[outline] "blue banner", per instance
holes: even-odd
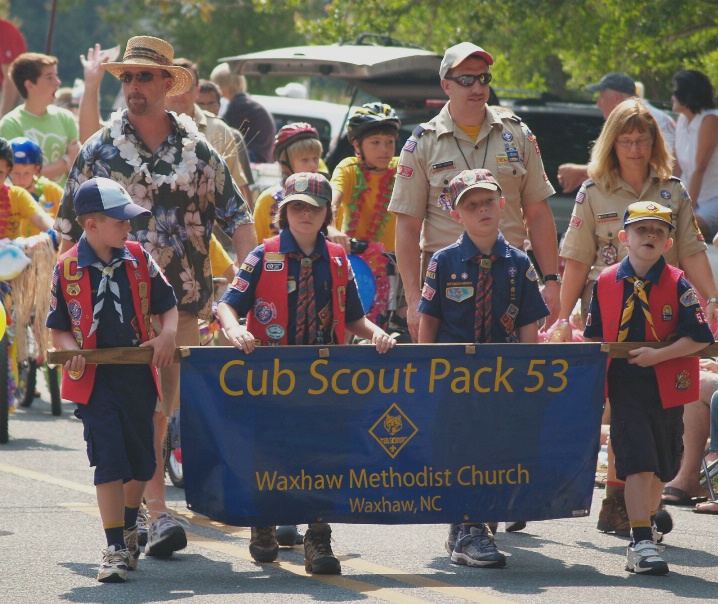
[[[329,522],[390,524],[474,521],[535,520],[589,515],[597,461],[607,358],[598,344],[561,344],[403,345],[381,356],[370,346],[303,346],[258,348],[249,356],[233,348],[192,348],[181,369],[181,431],[186,498],[189,509],[230,525],[243,526]]]

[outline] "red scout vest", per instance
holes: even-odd
[[[77,244],[59,258],[60,270],[60,284],[73,324],[73,336],[81,349],[96,349],[97,331],[88,336],[93,322],[93,311],[91,284],[88,270],[78,270],[77,263]],[[125,261],[126,271],[130,284],[136,317],[140,329],[141,341],[145,342],[154,337],[150,320],[149,307],[151,284],[148,266],[141,245],[134,241],[129,241],[124,244],[137,261]],[[62,398],[87,405],[93,388],[97,365],[88,363],[82,372],[76,374],[63,369],[61,392]],[[151,366],[152,372],[160,396],[157,367]]]
[[[663,409],[687,404],[699,399],[699,357],[679,357],[654,365]],[[652,283],[649,299],[649,307],[659,341],[669,341],[675,336],[678,324],[678,308],[677,283],[684,274],[681,270],[666,264],[659,283]],[[603,303],[601,309],[604,337],[605,341],[616,342],[619,330],[623,307],[624,280],[615,281],[619,263],[601,272],[598,281],[598,297]],[[655,341],[649,326],[646,321],[646,341]],[[634,312],[642,312],[637,302]]]
[[[255,291],[255,304],[247,316],[247,329],[260,341],[261,345],[287,345],[288,315],[288,263],[285,254],[279,252],[279,236],[264,240],[263,270]],[[346,290],[349,270],[345,251],[342,246],[327,241],[326,245],[330,256],[330,268],[332,280],[332,291],[333,329],[335,343],[344,344]],[[261,310],[256,303],[261,300]]]

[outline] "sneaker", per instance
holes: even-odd
[[[451,524],[450,527],[449,534],[445,543],[445,548],[448,554],[451,555],[455,548],[462,525],[463,524]]]
[[[124,540],[128,552],[129,558],[128,566],[129,570],[136,570],[141,551],[138,543],[138,527],[136,526],[132,528],[124,531]]]
[[[627,552],[626,565],[625,569],[630,572],[652,575],[664,575],[668,573],[669,569],[667,563],[660,557],[656,544],[651,541],[644,540],[634,544],[629,545]]]
[[[456,546],[451,556],[452,563],[476,567],[497,568],[506,566],[506,559],[505,555],[499,552],[487,526],[483,524],[478,526],[471,526],[468,534],[462,529]]]
[[[623,491],[621,490],[609,496],[603,498],[597,526],[598,530],[607,533],[613,533],[619,536],[630,537],[630,524],[627,513]]]
[[[137,542],[140,547],[145,547],[147,544],[150,521],[149,511],[148,510],[144,503],[140,505],[138,513],[137,523],[138,531],[138,537]]]
[[[163,513],[150,525],[146,550],[144,555],[162,557],[167,557],[171,556],[173,552],[183,549],[187,546],[187,537],[184,529],[176,519],[170,513]]]
[[[331,547],[331,527],[328,525],[310,525],[304,537],[305,563],[305,569],[307,573],[320,574],[341,574],[341,568],[339,560],[334,554]]]
[[[304,535],[302,534],[297,525],[282,525],[276,527],[276,539],[279,546],[288,547],[292,547],[295,545],[303,544]]]
[[[111,545],[102,551],[102,560],[97,577],[97,582],[110,583],[125,583],[129,564],[129,554],[127,549],[121,549],[116,545]]]
[[[251,536],[249,548],[250,554],[255,561],[263,563],[270,563],[276,561],[278,554],[278,545],[276,537],[276,528],[273,526],[262,526],[258,527],[251,527]]]
[[[515,522],[505,522],[505,530],[508,532],[515,532],[523,530],[528,524],[524,521],[519,521]]]

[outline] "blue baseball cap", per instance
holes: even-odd
[[[74,201],[75,211],[77,216],[90,213],[99,212],[116,219],[123,220],[128,220],[140,215],[150,215],[151,212],[134,203],[126,189],[120,184],[105,177],[96,177],[81,184],[75,195]]]

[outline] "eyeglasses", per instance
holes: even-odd
[[[490,72],[477,75],[462,75],[453,77],[447,75],[444,79],[456,82],[463,87],[472,87],[477,80],[481,86],[487,86],[492,80],[492,76]]]
[[[653,142],[653,137],[645,137],[635,140],[630,140],[622,139],[616,140],[616,144],[620,147],[625,149],[629,149],[635,145],[637,147],[644,147],[651,146]]]
[[[155,75],[160,75],[151,72],[144,71],[136,73],[128,72],[124,72],[120,74],[119,78],[122,83],[128,84],[132,83],[133,79],[140,83],[145,83],[150,82],[154,79]],[[163,75],[160,77],[164,77]]]
[[[201,108],[206,110],[214,107],[218,107],[220,106],[220,102],[216,101],[200,102],[198,101],[197,103]]]

